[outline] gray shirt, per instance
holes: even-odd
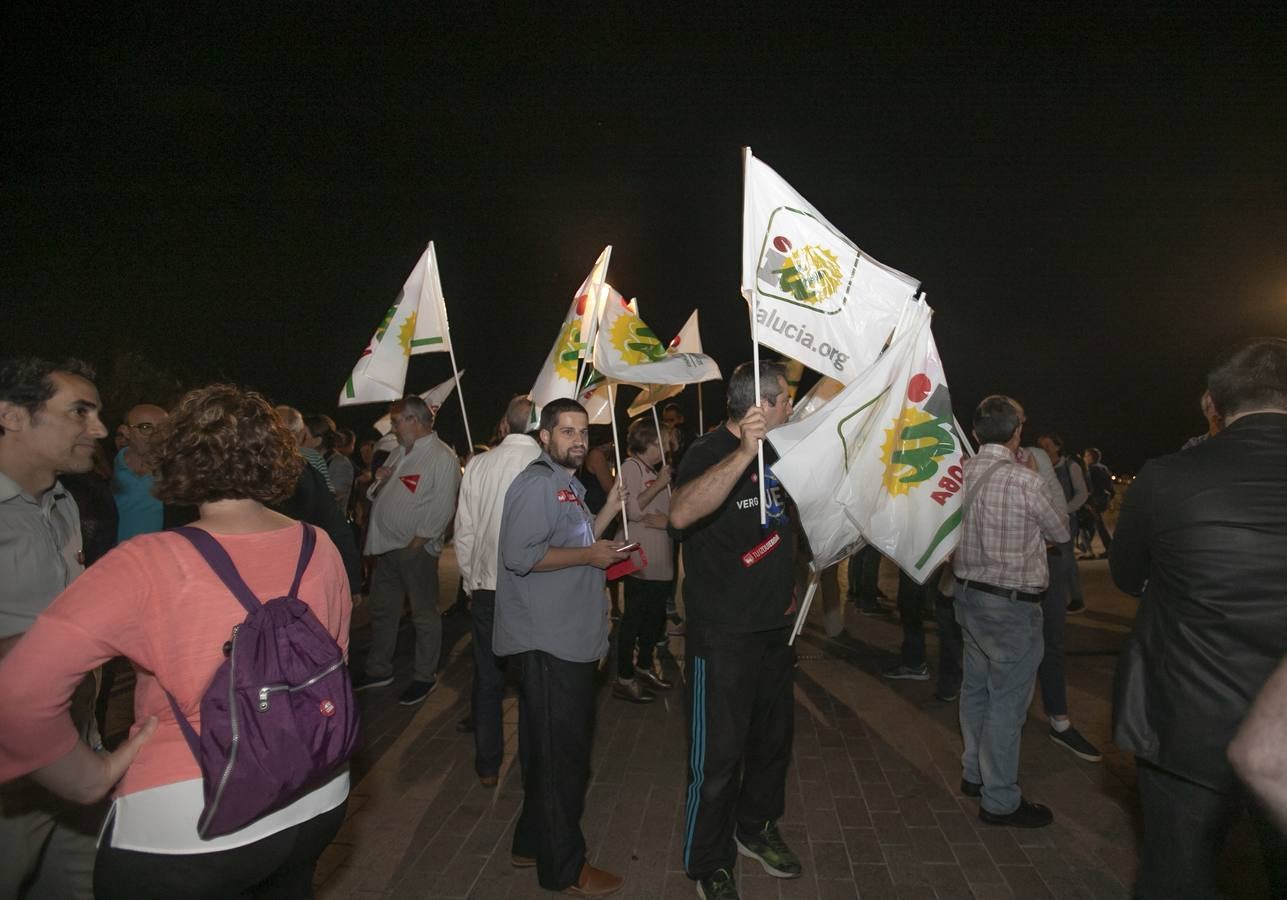
[[[25,633],[40,614],[84,568],[81,558],[82,542],[78,509],[70,494],[58,481],[38,499],[24,492],[15,481],[0,473],[0,639]]]
[[[584,502],[585,486],[544,453],[517,476],[506,493],[500,529],[493,645],[496,655],[508,655],[536,649],[570,662],[593,662],[606,654],[608,646],[608,613],[604,571],[588,564],[541,572],[533,570],[551,548],[585,548],[594,542],[593,517]]]

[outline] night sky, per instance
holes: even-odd
[[[1128,472],[1206,428],[1196,406],[1206,368],[1220,351],[1252,335],[1287,334],[1287,5],[1244,3],[1189,15],[1176,4],[1104,8],[1034,4],[980,15],[899,4],[900,17],[850,7],[688,8],[673,18],[658,4],[605,5],[581,19],[553,20],[537,5],[462,6],[375,19],[329,4],[310,11],[182,12],[3,13],[0,257],[5,352],[84,356],[103,368],[130,350],[189,384],[228,378],[311,412],[333,412],[339,388],[426,242],[434,239],[476,441],[487,435],[510,394],[529,389],[573,293],[605,243],[614,246],[609,278],[665,341],[699,308],[705,346],[727,371],[751,354],[745,306],[739,295],[742,145],[773,167],[869,255],[922,281],[960,418],[987,392],[1008,392],[1026,404],[1029,421],[1058,425],[1073,446],[1100,445],[1111,468]],[[423,390],[451,374],[445,353],[413,358],[408,389]],[[361,426],[382,414],[377,406],[344,409],[340,422]],[[461,434],[458,405],[441,414],[444,435]],[[708,419],[723,393],[708,385]]]

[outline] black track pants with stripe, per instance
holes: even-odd
[[[736,861],[735,828],[750,834],[784,814],[785,779],[793,738],[794,649],[787,644],[790,628],[736,635],[690,622],[687,635],[687,690],[685,695],[689,724],[689,781],[686,799],[683,851],[685,872],[693,879],[705,878],[722,867],[732,871]]]

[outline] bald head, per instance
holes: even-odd
[[[127,444],[132,452],[145,459],[151,448],[152,441],[156,431],[168,416],[167,410],[154,404],[140,404],[131,408],[126,415],[124,424]]]

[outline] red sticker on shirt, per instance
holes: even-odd
[[[561,502],[571,502],[576,503],[578,499],[574,491],[567,489],[561,489],[557,491],[556,496],[557,500]]]
[[[741,560],[744,567],[749,568],[758,562],[771,551],[780,543],[781,539],[780,535],[775,531],[764,541],[741,556]]]
[[[412,475],[400,476],[400,480],[410,492],[415,493],[417,489],[420,478],[419,474]]]

